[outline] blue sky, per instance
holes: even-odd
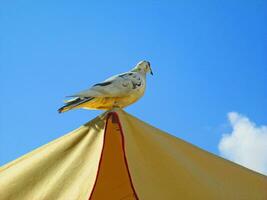
[[[95,1],[1,1],[1,22],[0,87],[1,91],[0,108],[0,166],[78,127],[98,115],[102,111],[77,110],[58,115],[57,111],[66,95],[72,94],[112,75],[129,70],[139,61],[144,59],[150,61],[155,76],[148,76],[146,94],[140,101],[125,110],[131,114],[161,129],[213,153],[219,154],[218,145],[223,133],[230,131],[231,127],[227,119],[227,114],[233,111],[243,114],[259,125],[267,124],[267,36],[267,2],[263,0],[251,1],[148,1],[137,1],[131,3],[107,1],[100,4]]]

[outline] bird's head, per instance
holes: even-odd
[[[152,68],[151,70],[150,62],[146,61],[140,61],[133,69],[132,71],[144,73],[148,73],[148,72],[152,75],[153,75]]]

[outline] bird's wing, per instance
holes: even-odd
[[[129,95],[132,92],[136,89],[136,81],[138,82],[139,78],[141,82],[141,80],[137,73],[133,72],[129,72],[121,74],[109,78],[104,81],[105,82],[98,83],[94,85],[90,88],[86,90],[80,92],[76,94],[70,96],[77,97],[120,97]],[[141,84],[137,84],[138,87]]]

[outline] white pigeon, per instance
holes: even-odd
[[[86,90],[70,96],[68,97],[73,97],[72,99],[65,101],[65,105],[58,110],[59,113],[78,108],[90,109],[105,110],[110,110],[114,108],[123,108],[135,102],[142,97],[145,91],[146,85],[146,73],[150,72],[151,75],[153,75],[152,70],[148,61],[140,61],[131,71],[110,77],[103,82],[95,84],[90,88]]]

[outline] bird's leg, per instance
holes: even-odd
[[[119,107],[114,107],[109,111],[111,112],[115,112],[121,110],[121,108]]]
[[[117,101],[115,101],[112,107],[112,110],[116,111],[114,110],[120,110],[121,108]]]

